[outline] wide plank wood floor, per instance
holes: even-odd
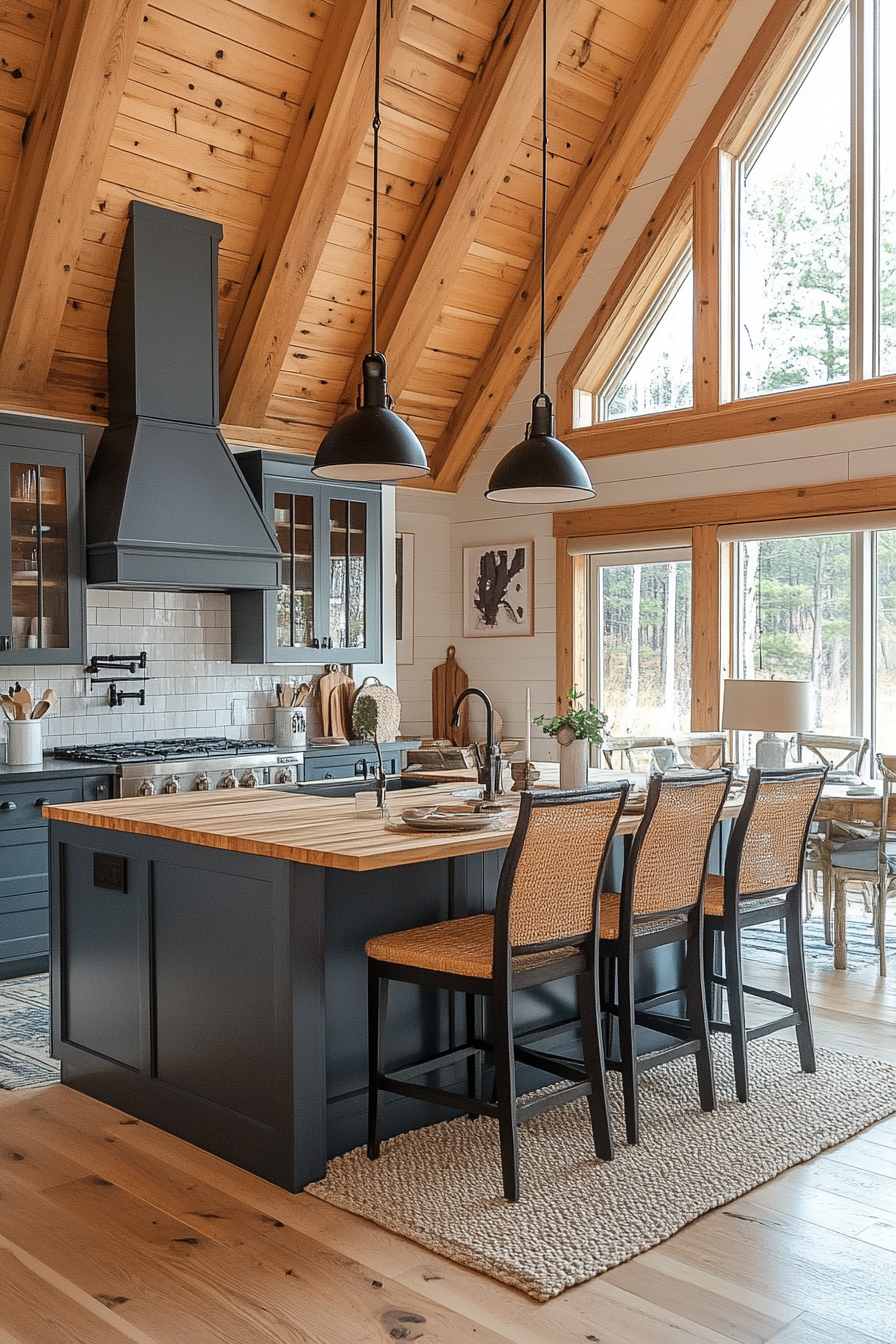
[[[286,1193],[151,1127],[62,1087],[0,1092],[0,1344],[381,1344],[394,1339],[436,1344],[688,1344],[692,1341],[739,1341],[743,1344],[896,1344],[896,1116],[697,1221],[658,1247],[544,1305],[311,1197]],[[871,966],[850,973],[811,969],[817,1038],[822,1045],[896,1061],[896,975],[882,982]],[[773,986],[782,978],[775,965],[755,962],[751,980]]]

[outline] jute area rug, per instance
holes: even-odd
[[[640,1080],[641,1144],[626,1145],[619,1074],[609,1075],[617,1157],[608,1164],[595,1160],[584,1099],[534,1118],[520,1129],[522,1198],[516,1205],[502,1199],[497,1121],[460,1117],[386,1141],[379,1161],[369,1162],[362,1147],[331,1161],[325,1179],[306,1188],[308,1193],[373,1221],[467,1267],[471,1267],[544,1301],[658,1244],[703,1213],[728,1202],[896,1111],[896,1065],[819,1050],[816,1075],[801,1073],[795,1044],[782,1039],[750,1044],[751,1102],[742,1105],[735,1100],[730,1048],[726,1039],[715,1048],[718,1110],[705,1114],[699,1109],[693,1056],[674,1061],[645,1074]]]

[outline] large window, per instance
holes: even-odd
[[[847,380],[850,370],[850,22],[846,9],[832,28],[807,54],[795,78],[740,159],[739,264],[737,343],[740,397]]]
[[[591,653],[589,660],[589,694],[608,716],[607,735],[661,735],[688,731],[690,723],[691,565],[687,558],[658,559],[655,552],[625,557],[626,563],[614,563],[612,557],[592,556],[590,561],[588,612]]]
[[[857,417],[889,410],[873,380],[896,371],[896,79],[896,0],[830,0],[819,17],[819,6],[804,6],[794,17],[786,42],[754,74],[755,81],[733,113],[723,97],[718,106],[714,146],[693,181],[680,183],[645,231],[559,377],[560,405],[572,408],[572,430],[595,429],[595,441],[619,441],[615,423],[631,416],[644,420],[642,448],[689,444],[690,409],[700,412],[702,440],[710,414],[718,419],[718,438],[757,432],[753,408],[738,405],[747,398],[776,397],[805,424],[830,421],[830,403],[819,390],[838,384],[862,384],[841,414]]]
[[[875,736],[879,750],[896,753],[896,529],[877,532],[874,617],[875,625],[875,654],[874,663],[876,683]]]
[[[747,678],[811,679],[815,696],[815,730],[831,734],[853,734],[870,737],[877,751],[896,752],[896,529],[850,531],[831,531],[740,540],[733,547],[733,676]],[[719,529],[723,537],[738,528]]]
[[[744,541],[738,545],[736,572],[738,580],[737,678],[811,679],[815,688],[816,730],[834,734],[851,732],[850,694],[851,672],[851,536],[842,534]]]

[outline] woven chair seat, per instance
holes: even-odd
[[[367,955],[375,960],[436,971],[453,975],[490,979],[493,973],[494,920],[492,915],[480,915],[435,924],[375,937],[366,944]],[[567,946],[542,952],[519,954],[512,958],[513,971],[529,970],[570,956],[570,948]]]
[[[603,892],[600,898],[600,939],[610,941],[619,938],[619,924],[620,894],[613,892]],[[674,916],[667,918],[636,921],[633,931],[635,938],[664,929],[670,928],[683,922],[685,916]]]
[[[704,912],[706,916],[722,918],[724,911],[724,879],[722,875],[708,874],[706,878],[704,905]],[[766,895],[753,897],[748,895],[740,897],[739,908],[745,913],[753,910],[780,905],[782,900],[781,893],[771,896]]]

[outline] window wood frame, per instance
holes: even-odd
[[[841,0],[777,0],[741,63],[710,115],[652,217],[560,373],[557,386],[557,432],[583,460],[706,442],[894,413],[896,409],[896,386],[891,376],[856,376],[850,381],[732,400],[735,387],[735,306],[731,270],[734,247],[735,161],[768,116],[806,53],[827,25]],[[591,387],[595,370],[612,368],[636,325],[635,312],[644,313],[663,269],[660,254],[670,248],[690,208],[693,216],[695,406],[573,429],[573,396],[587,371]],[[852,318],[852,375],[868,374],[869,361],[863,334],[868,323],[860,311]],[[861,108],[856,123],[863,142],[868,140]],[[867,46],[867,32],[858,36],[862,52]]]
[[[802,487],[797,486],[725,495],[707,496],[554,513],[553,530],[557,546],[556,585],[556,662],[557,705],[566,705],[566,690],[573,685],[584,686],[587,654],[585,612],[587,555],[568,555],[568,538],[638,533],[638,546],[645,546],[644,532],[686,527],[692,528],[692,650],[691,725],[693,731],[717,731],[720,723],[722,672],[731,659],[730,546],[718,544],[717,528],[725,523],[806,520],[847,513],[868,513],[896,507],[896,479],[893,475]]]

